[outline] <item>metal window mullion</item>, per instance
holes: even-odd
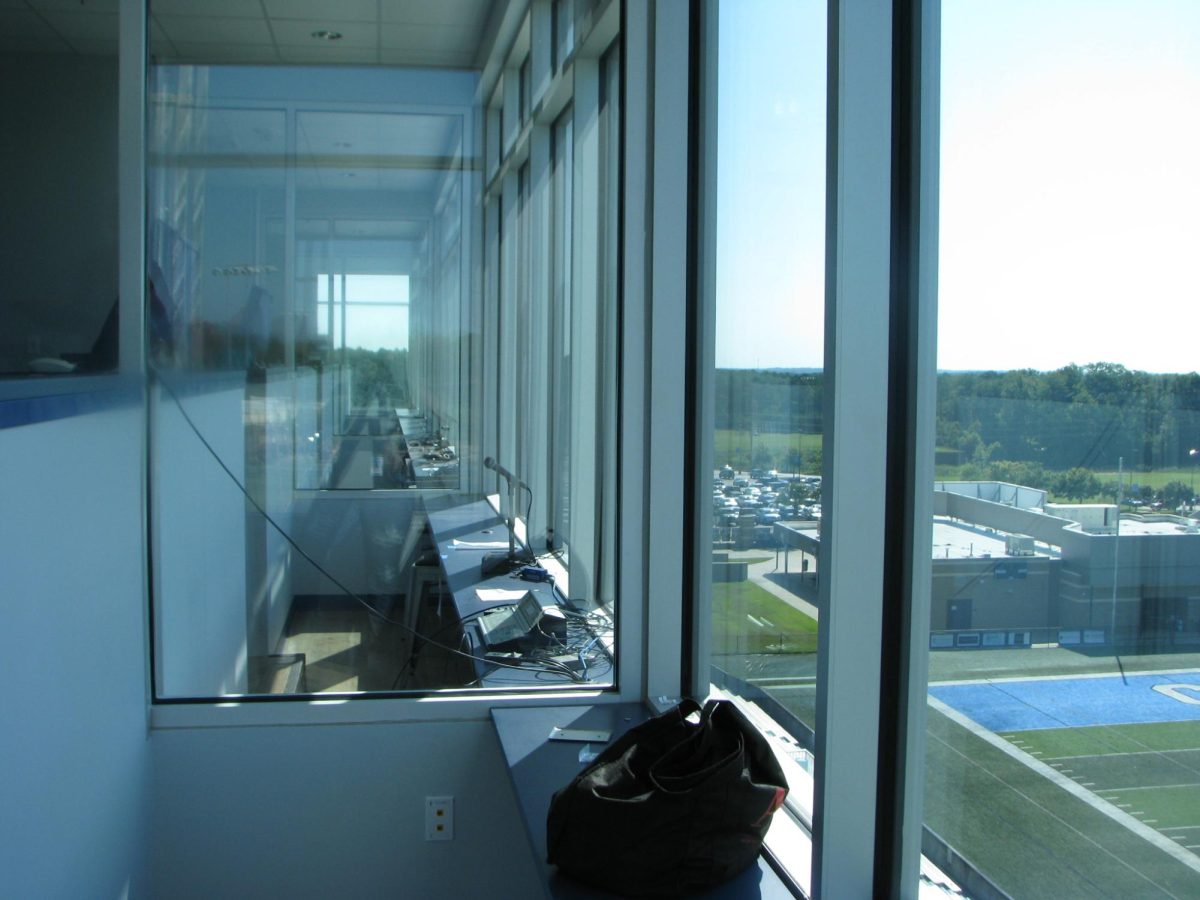
[[[815,774],[813,887],[815,897],[871,896],[874,888],[878,766],[885,528],[879,506],[886,492],[890,274],[892,13],[890,0],[833,2],[829,9],[828,106],[824,456],[816,747]]]
[[[650,300],[647,311],[650,330],[646,343],[649,363],[649,441],[647,585],[645,687],[648,697],[675,697],[682,693],[684,544],[693,534],[685,519],[685,475],[691,442],[687,434],[687,348],[689,237],[687,216],[690,185],[688,146],[691,9],[686,3],[657,3],[653,13],[653,110],[651,114],[653,133],[650,185],[652,191]]]
[[[618,675],[623,696],[641,696],[645,653],[639,652],[648,642],[643,610],[649,603],[646,579],[648,526],[646,490],[649,480],[646,469],[648,425],[647,393],[646,323],[649,265],[646,242],[651,210],[648,190],[651,95],[651,25],[648,4],[627,4],[623,6],[621,99],[623,163],[621,299],[619,338],[621,350],[619,465],[618,593],[617,642],[621,651]]]
[[[885,653],[881,691],[884,710],[880,748],[880,833],[876,842],[880,868],[876,875],[877,895],[909,898],[918,896],[923,822],[929,626],[931,588],[933,468],[936,424],[936,395],[940,43],[940,0],[920,0],[897,8],[895,36],[893,233],[892,392],[889,444],[890,465],[887,519],[891,559],[884,598],[888,632],[895,636],[890,653]]]

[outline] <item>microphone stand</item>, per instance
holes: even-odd
[[[484,461],[484,467],[495,471],[505,479],[508,487],[508,514],[506,521],[509,537],[509,545],[507,554],[503,556],[496,553],[486,553],[481,562],[481,577],[488,577],[495,574],[506,574],[518,563],[524,561],[517,555],[515,532],[517,497],[520,482],[510,471],[495,462],[494,458],[488,456]]]

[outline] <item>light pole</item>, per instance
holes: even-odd
[[[1193,462],[1191,477],[1191,483],[1190,490],[1189,505],[1194,508],[1195,494],[1195,477],[1197,457],[1200,457],[1200,449],[1193,448],[1189,450],[1189,456]]]

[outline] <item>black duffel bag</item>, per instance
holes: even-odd
[[[575,879],[612,892],[633,896],[676,896],[702,890],[732,878],[755,861],[775,810],[782,804],[787,792],[786,777],[765,739],[730,701],[709,700],[702,709],[696,701],[686,700],[673,709],[633,728],[610,746],[551,800],[547,823],[548,861]]]

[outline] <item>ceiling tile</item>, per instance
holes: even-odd
[[[273,64],[278,62],[279,58],[274,46],[269,44],[232,44],[185,42],[175,42],[176,55],[164,52],[160,61],[169,62],[186,62],[199,64],[240,63],[248,64],[259,63]]]
[[[4,30],[2,22],[0,22],[0,53],[70,53],[72,48],[62,39],[48,30],[46,34],[35,36],[16,36],[8,34]]]
[[[54,33],[51,27],[45,23],[39,15],[29,10],[18,10],[0,9],[0,35],[11,37],[53,37]]]
[[[286,63],[323,64],[375,64],[378,60],[378,54],[374,47],[362,47],[331,45],[327,43],[318,46],[314,41],[313,45],[292,46],[280,45],[279,50],[280,60]]]
[[[465,58],[473,61],[478,45],[477,35],[458,27],[433,25],[385,25],[381,27],[382,46],[389,49],[414,50],[443,53],[459,53]]]
[[[284,20],[272,19],[271,25],[277,45],[293,48],[311,46],[320,49],[333,49],[349,47],[375,49],[378,41],[378,27],[374,24],[324,20]],[[330,31],[340,33],[343,37],[336,41],[314,38],[313,33],[319,31]]]
[[[28,5],[40,11],[55,10],[88,14],[104,13],[116,15],[119,8],[119,0],[28,0]]]
[[[44,12],[43,16],[57,32],[73,43],[78,39],[105,40],[116,40],[119,34],[118,17],[114,14],[100,14],[53,11]]]
[[[193,17],[263,18],[261,6],[254,0],[150,0],[150,12],[155,15]]]
[[[457,52],[445,52],[418,50],[403,50],[384,46],[381,50],[380,63],[387,65],[437,68],[474,69],[474,55]]]
[[[180,17],[163,15],[158,17],[159,23],[173,42],[240,44],[252,44],[263,45],[271,43],[271,36],[264,19],[245,19],[217,17],[209,18]]]
[[[263,0],[269,18],[322,20],[325,28],[330,28],[330,22],[376,22],[378,15],[377,0],[337,0],[336,4],[325,0]]]
[[[116,57],[119,51],[119,41],[114,38],[110,40],[98,39],[72,39],[70,43],[75,50],[81,55],[94,56],[106,56]]]
[[[381,20],[386,23],[406,23],[436,25],[451,25],[471,30],[477,35],[481,32],[490,14],[493,4],[492,0],[440,0],[433,2],[426,0],[380,0]]]

